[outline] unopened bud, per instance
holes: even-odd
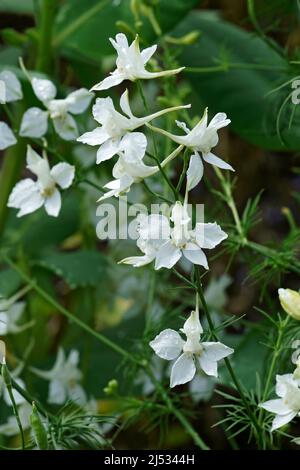
[[[166,39],[167,42],[171,44],[178,45],[185,45],[183,46],[193,45],[198,39],[202,32],[198,31],[191,31],[191,32],[185,35],[180,37],[176,37],[168,36]]]
[[[297,320],[300,320],[300,296],[299,292],[290,289],[286,289],[280,288],[278,291],[279,299],[282,307],[285,311],[286,313],[292,317]]]

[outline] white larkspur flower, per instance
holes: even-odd
[[[19,301],[21,302],[14,302],[10,303],[7,307],[3,309],[1,299],[0,302],[0,336],[4,336],[8,334],[17,334],[23,331],[33,325],[32,321],[20,325],[19,322],[20,318],[21,318],[26,306],[25,302]]]
[[[138,79],[150,79],[173,75],[178,73],[186,67],[182,67],[177,69],[158,72],[150,72],[145,69],[146,64],[155,52],[158,45],[154,45],[141,51],[139,47],[139,38],[137,34],[135,39],[129,47],[127,37],[122,33],[117,34],[115,39],[110,38],[110,41],[117,52],[118,56],[116,62],[117,68],[109,76],[99,83],[92,87],[92,91],[106,90],[121,83],[125,80],[134,81]]]
[[[181,385],[191,381],[194,377],[198,368],[209,376],[218,377],[218,361],[232,354],[234,350],[219,342],[202,342],[200,341],[203,330],[200,322],[198,308],[190,314],[184,325],[180,331],[187,337],[184,341],[177,331],[170,329],[163,330],[154,340],[150,342],[150,345],[157,355],[163,359],[171,361],[176,359],[171,370],[170,387],[172,388],[177,385]]]
[[[201,153],[203,160],[208,163],[223,169],[234,171],[231,165],[218,157],[211,152],[212,148],[218,144],[219,139],[218,134],[218,130],[228,125],[231,121],[227,117],[225,113],[217,113],[208,125],[207,109],[206,109],[202,118],[196,126],[191,131],[184,122],[176,121],[176,124],[186,132],[186,135],[175,135],[161,129],[148,125],[150,127],[154,130],[166,136],[179,144],[183,145],[191,150],[193,153],[190,160],[189,167],[187,171],[187,180],[188,190],[193,189],[199,182],[202,178],[204,170],[203,163],[200,154]]]
[[[276,393],[279,398],[267,401],[258,405],[262,408],[276,415],[273,421],[271,431],[273,431],[285,425],[294,419],[297,415],[300,416],[300,389],[298,385],[298,381],[294,379],[292,374],[276,375]]]
[[[13,415],[8,417],[6,422],[0,425],[0,435],[5,435],[3,436],[11,437],[16,435],[20,432],[16,417]],[[30,420],[30,416],[32,412],[32,406],[27,402],[23,402],[18,408],[18,412],[22,427],[23,431],[27,430],[31,427]]]
[[[5,86],[5,103],[10,103],[22,99],[23,95],[21,86],[20,82],[14,73],[7,70],[5,70],[0,73],[0,81],[4,82]],[[4,150],[9,147],[15,145],[17,141],[15,136],[13,132],[10,128],[6,123],[1,121],[0,124],[0,150]]]
[[[48,397],[48,402],[52,404],[63,404],[68,398],[80,405],[85,405],[87,401],[86,393],[80,384],[82,377],[82,373],[78,367],[79,359],[79,352],[76,350],[71,350],[68,357],[66,357],[64,350],[60,348],[57,355],[56,361],[53,367],[50,371],[44,371],[34,368],[31,370],[36,373],[36,375],[49,381],[50,383]]]
[[[70,187],[74,178],[75,171],[75,167],[67,163],[58,163],[50,169],[49,163],[46,156],[41,157],[28,145],[27,152],[27,168],[38,177],[36,182],[29,178],[22,180],[16,184],[11,193],[8,202],[8,207],[20,209],[16,216],[20,217],[26,215],[35,211],[44,205],[47,213],[51,216],[57,217],[61,208],[61,196],[57,186],[63,189]]]
[[[155,166],[149,167],[143,163],[143,158],[145,154],[147,144],[147,140],[144,134],[136,132],[132,132],[132,133],[125,135],[120,144],[119,153],[119,158],[113,169],[113,176],[115,179],[105,185],[105,188],[109,189],[109,191],[99,198],[99,202],[113,196],[117,197],[124,193],[128,192],[133,184],[141,181],[145,178],[157,172],[159,167]]]
[[[98,164],[104,161],[111,159],[114,155],[119,153],[124,147],[123,139],[126,137],[127,141],[127,145],[135,146],[137,142],[137,132],[132,137],[131,132],[154,119],[166,113],[180,109],[190,107],[190,105],[173,107],[162,110],[145,117],[139,118],[133,115],[130,106],[128,96],[128,89],[122,95],[120,101],[120,107],[124,114],[119,113],[115,108],[111,97],[103,98],[97,98],[96,102],[92,110],[94,118],[101,126],[96,128],[92,131],[85,133],[77,139],[80,142],[93,146],[99,146],[97,153],[96,163]]]
[[[190,221],[186,206],[177,201],[172,210],[171,219],[173,226],[172,228],[168,218],[159,214],[155,215],[155,226],[153,220],[154,215],[144,216],[140,221],[138,229],[139,236],[137,245],[145,255],[141,257],[131,257],[123,259],[120,263],[130,264],[136,267],[142,266],[155,260],[155,269],[166,268],[171,269],[180,259],[183,256],[194,264],[200,265],[208,269],[207,259],[202,249],[213,249],[220,243],[227,238],[227,234],[215,223],[197,223],[195,229],[191,230],[188,226]]]
[[[297,320],[300,320],[300,293],[294,290],[290,289],[286,289],[280,288],[278,291],[279,299],[282,307],[285,311],[286,313],[292,317]]]
[[[55,130],[60,137],[65,140],[75,140],[78,136],[77,124],[72,115],[77,115],[83,113],[87,108],[94,95],[86,89],[82,88],[70,93],[65,99],[55,99],[57,92],[55,85],[49,80],[45,79],[33,78],[31,82],[33,90],[36,96],[43,104],[46,109],[46,111],[36,107],[29,108],[24,114],[22,120],[20,128],[20,135],[25,137],[40,138],[46,134],[48,127],[48,116],[52,120]]]

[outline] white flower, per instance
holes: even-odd
[[[179,260],[183,256],[194,264],[200,265],[208,269],[207,259],[202,249],[213,249],[223,240],[227,238],[227,234],[215,223],[197,223],[194,231],[189,228],[190,218],[187,212],[187,207],[180,202],[178,200],[172,209],[171,220],[174,223],[172,228],[168,218],[160,214],[145,216],[139,220],[139,225],[138,230],[139,236],[137,245],[146,256],[140,257],[129,257],[119,262],[121,263],[130,264],[136,267],[142,266],[155,260],[155,269],[157,270],[163,267],[171,269]]]
[[[0,301],[0,336],[4,336],[8,334],[16,334],[21,332],[33,325],[33,322],[28,322],[22,325],[19,324],[19,321],[24,311],[25,307],[25,302],[14,302],[8,303],[7,308],[3,309],[1,299]]]
[[[231,121],[227,117],[225,113],[217,113],[208,125],[207,109],[206,109],[202,118],[196,126],[191,131],[184,122],[176,121],[176,124],[185,131],[187,135],[182,136],[172,134],[164,130],[148,125],[154,130],[166,136],[176,142],[190,149],[193,153],[190,160],[189,167],[187,171],[187,178],[188,190],[193,189],[199,182],[202,178],[204,169],[202,161],[199,153],[201,153],[204,161],[223,169],[234,171],[231,165],[230,165],[215,155],[211,152],[212,148],[216,146],[219,140],[218,133],[219,129],[228,125]]]
[[[22,99],[23,95],[20,82],[14,73],[10,71],[4,71],[0,73],[0,81],[4,82],[5,86],[5,103],[8,103]],[[8,125],[4,122],[0,122],[0,150],[3,150],[11,146],[15,145],[17,141],[15,136],[13,132]]]
[[[123,139],[126,137],[126,145],[136,146],[137,140],[137,133],[132,136],[131,132],[136,129],[142,126],[148,122],[166,113],[180,109],[190,107],[190,105],[168,108],[142,118],[138,118],[134,116],[131,110],[128,98],[128,89],[121,95],[120,104],[121,109],[126,116],[118,112],[115,108],[111,97],[103,98],[97,98],[96,102],[92,110],[94,118],[101,126],[94,129],[93,131],[85,133],[77,139],[80,142],[94,146],[100,146],[97,152],[96,164],[110,159],[116,154],[120,152],[124,147]]]
[[[55,99],[57,92],[55,85],[50,81],[46,79],[33,78],[31,82],[33,90],[37,98],[42,102],[46,109],[46,111],[36,107],[32,107],[25,112],[20,127],[20,135],[25,137],[40,138],[46,134],[48,127],[48,116],[52,120],[55,130],[62,139],[67,140],[75,140],[78,136],[78,131],[76,122],[72,116],[83,113],[89,105],[94,95],[86,89],[82,88],[71,93],[64,99]]]
[[[65,189],[71,185],[74,178],[75,168],[67,163],[57,163],[51,170],[46,156],[41,157],[28,145],[27,154],[27,168],[38,177],[36,182],[28,178],[18,182],[11,192],[8,202],[8,206],[19,209],[17,216],[19,217],[33,212],[44,205],[47,213],[51,216],[57,217],[60,211],[61,205],[61,198],[60,193],[56,186]]]
[[[27,430],[31,427],[30,420],[30,416],[32,412],[32,406],[27,402],[23,402],[18,408],[18,412],[22,427],[23,431]],[[20,432],[18,424],[15,416],[9,416],[6,423],[0,425],[0,434],[10,437],[17,435]]]
[[[126,35],[120,33],[116,35],[115,40],[110,37],[110,41],[117,52],[118,56],[116,62],[117,69],[112,72],[110,76],[94,86],[93,86],[91,90],[105,90],[120,84],[125,80],[134,81],[138,79],[149,79],[173,75],[178,73],[186,67],[182,67],[177,69],[151,73],[144,68],[146,64],[155,52],[157,48],[157,45],[152,46],[141,51],[139,47],[139,38],[137,34],[135,39],[129,47]]]
[[[176,330],[168,329],[164,330],[149,344],[158,356],[166,360],[176,360],[172,367],[170,382],[170,387],[187,383],[193,379],[198,368],[208,375],[218,377],[217,362],[233,353],[234,350],[219,342],[202,342],[200,341],[203,330],[200,322],[198,308],[190,314],[184,325],[180,331],[187,337],[184,341]]]
[[[5,70],[0,73],[0,81],[3,81],[5,85],[5,102],[7,103],[17,101],[23,98],[23,95],[21,86],[20,82],[14,73],[10,71],[6,70]]]
[[[300,415],[300,389],[298,385],[298,381],[294,379],[292,374],[276,375],[276,395],[281,398],[267,401],[258,405],[262,408],[276,415],[273,421],[271,431],[273,431],[283,426],[291,421],[295,417]]]
[[[82,378],[82,374],[79,368],[77,367],[79,362],[79,352],[76,350],[71,350],[67,359],[65,353],[60,347],[57,356],[56,361],[52,369],[46,372],[32,367],[33,372],[40,377],[50,381],[48,397],[48,402],[54,404],[63,404],[68,398],[80,405],[86,404],[87,399],[85,391],[79,383]]]

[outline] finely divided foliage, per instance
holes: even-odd
[[[147,415],[147,426],[163,427],[170,417],[176,418],[200,449],[209,450],[203,430],[191,416],[191,403],[208,402],[216,390],[224,400],[216,413],[218,424],[224,429],[231,445],[236,446],[235,437],[243,433],[261,449],[278,448],[283,431],[300,413],[300,355],[297,344],[291,361],[296,367],[292,374],[276,361],[284,355],[295,332],[295,322],[300,320],[300,293],[291,289],[278,289],[278,299],[285,314],[274,317],[263,311],[268,338],[258,336],[254,328],[250,354],[268,342],[270,358],[266,372],[258,363],[256,384],[247,388],[240,366],[240,356],[245,343],[235,339],[237,318],[224,315],[227,298],[226,289],[233,281],[225,273],[217,280],[213,278],[204,290],[203,283],[214,260],[222,253],[230,253],[230,263],[239,250],[251,250],[264,259],[255,267],[271,276],[289,269],[299,275],[299,264],[293,261],[288,247],[280,258],[273,249],[248,240],[248,231],[255,220],[259,198],[249,201],[241,218],[233,199],[231,176],[235,168],[214,153],[223,131],[232,122],[222,110],[211,117],[207,109],[192,109],[196,118],[191,117],[181,85],[183,67],[178,67],[177,55],[171,55],[166,41],[162,50],[166,70],[159,70],[156,59],[157,45],[140,48],[147,41],[133,33],[131,44],[124,32],[109,40],[117,54],[115,67],[109,75],[91,87],[69,90],[48,79],[41,65],[39,72],[26,70],[22,60],[19,71],[4,70],[0,72],[0,79],[5,85],[5,111],[10,119],[10,103],[20,103],[18,119],[9,123],[0,120],[0,150],[16,148],[24,162],[24,177],[14,176],[4,203],[16,217],[34,224],[41,212],[49,234],[57,236],[58,250],[53,258],[38,236],[17,253],[12,252],[11,245],[4,246],[2,259],[16,278],[4,298],[0,298],[0,336],[6,340],[0,342],[0,398],[9,410],[0,424],[0,435],[7,439],[17,435],[22,449],[68,449],[110,447],[118,433],[117,422],[131,423],[134,416]],[[83,246],[89,256],[99,253],[91,241],[91,198],[101,206],[110,199],[110,207],[129,203],[126,196],[137,205],[166,202],[168,206],[147,214],[137,209],[134,214],[135,240],[107,244],[114,254],[109,262],[85,277],[83,272],[93,268],[89,259],[87,265],[76,255],[78,246]],[[120,391],[113,370],[118,368],[108,360],[111,377],[103,392],[119,404],[108,418],[100,413],[96,387],[87,385],[86,376],[92,368],[93,379],[105,365],[105,348],[97,358],[97,368],[92,360],[94,344],[81,339],[72,331],[61,347],[60,338],[66,326],[65,318],[96,342],[97,347],[109,348],[123,358],[122,371],[131,382],[127,396]],[[140,330],[131,348],[123,341],[129,332],[107,336],[98,331],[104,326],[114,326],[120,311],[124,314],[130,305],[127,293],[137,298],[145,312],[144,332]],[[111,289],[117,291],[115,304],[109,298],[107,319],[98,314],[95,323],[86,322],[80,310],[88,305],[89,314],[100,308],[95,292],[104,277],[109,278],[112,272],[118,281],[111,283]],[[218,224],[217,210],[208,215],[210,222],[195,220],[195,195],[206,199],[206,187],[213,196],[213,204],[226,203],[234,222]],[[165,92],[160,109],[150,112],[143,80],[154,80]],[[56,298],[61,295],[69,296],[76,288],[80,296],[80,308],[72,312]],[[36,344],[45,341],[41,348],[56,350],[56,360],[39,362]],[[44,269],[58,277],[56,294],[47,275],[38,283],[34,276]],[[35,243],[42,245],[28,264],[27,255]],[[130,283],[137,271],[141,272],[137,292]],[[28,106],[25,86],[34,98],[34,106]],[[45,313],[38,318],[30,313],[34,309],[45,308]],[[158,293],[172,308],[168,312],[158,300]],[[43,392],[35,395],[33,385],[41,382]],[[161,28],[152,15],[149,20],[155,30]],[[22,338],[22,348],[11,348],[18,338]],[[290,244],[298,237],[290,216],[293,237]],[[73,218],[65,218],[70,203]],[[144,272],[149,273],[149,283],[144,284]],[[240,328],[250,329],[249,322],[244,321]],[[95,191],[85,194],[83,184]],[[221,188],[214,187],[213,172]],[[18,237],[12,225],[12,241]],[[187,38],[173,40],[185,45]],[[40,331],[47,332],[45,338],[38,337]],[[111,402],[100,404],[110,410]],[[171,132],[176,126],[180,128],[177,135]],[[73,157],[71,143],[78,153]],[[106,292],[100,302],[108,301]],[[82,195],[80,204],[74,195]],[[107,171],[113,175],[106,180]],[[194,400],[186,400],[187,393]]]

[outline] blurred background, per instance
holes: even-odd
[[[299,290],[299,261],[300,111],[290,100],[291,83],[299,74],[300,15],[299,2],[291,0],[210,0],[119,0],[56,0],[52,2],[49,55],[39,59],[39,26],[44,21],[40,2],[28,0],[0,0],[0,70],[11,69],[23,81],[24,101],[14,104],[15,130],[24,109],[36,102],[31,90],[19,67],[19,56],[23,57],[27,69],[49,76],[58,86],[61,97],[69,88],[90,87],[105,77],[114,67],[115,55],[108,38],[122,31],[131,39],[139,32],[142,48],[158,42],[159,50],[155,65],[166,69],[181,65],[188,67],[173,83],[171,94],[164,81],[149,81],[144,88],[152,109],[191,102],[191,115],[197,119],[208,105],[210,115],[225,111],[233,124],[222,130],[216,154],[228,160],[236,170],[233,191],[236,206],[247,227],[247,236],[254,245],[243,247],[232,238],[211,263],[211,271],[205,280],[207,300],[214,312],[217,321],[234,316],[243,318],[227,328],[223,334],[225,343],[237,347],[233,365],[249,392],[257,387],[257,375],[264,376],[268,351],[264,343],[263,320],[258,308],[275,315],[278,311],[277,290],[282,285]],[[18,220],[14,210],[7,210],[6,203],[12,184],[27,174],[24,168],[26,139],[20,139],[17,145],[1,153],[0,194],[0,231],[2,248],[48,293],[75,315],[125,348],[143,355],[149,341],[161,328],[177,324],[194,304],[188,290],[177,289],[181,282],[169,273],[160,272],[156,278],[150,328],[145,331],[145,313],[153,280],[148,268],[137,270],[117,265],[116,261],[135,251],[135,245],[127,241],[101,241],[96,237],[98,189],[79,180],[74,188],[65,194],[61,214],[57,219],[49,218],[42,210]],[[117,449],[144,448],[192,448],[194,444],[174,418],[151,408],[153,390],[149,390],[147,381],[109,349],[67,322],[52,305],[31,291],[26,296],[26,319],[35,321],[33,328],[18,335],[5,338],[12,367],[25,355],[25,361],[42,369],[51,369],[60,345],[67,351],[75,347],[80,353],[84,387],[101,414],[118,417],[118,429],[107,423],[107,437]],[[186,387],[172,393],[176,404],[184,408],[195,427],[214,449],[227,449],[236,444],[228,441],[224,427],[210,427],[222,417],[220,409],[211,407],[225,401],[218,395],[206,390],[201,397]],[[225,204],[212,191],[220,185],[213,170],[206,167],[205,182],[192,192],[192,201],[204,203],[207,216],[231,230],[233,222]],[[108,181],[111,167],[94,167],[95,151],[82,145],[62,142],[56,147],[70,163],[75,163],[91,182],[101,185]],[[8,297],[22,287],[23,282],[18,273],[4,263],[0,275],[0,295]],[[44,401],[48,385],[25,368],[23,375],[27,388]],[[80,131],[94,128],[90,110],[78,119]],[[142,190],[137,187],[130,194],[131,200],[149,202]],[[103,391],[112,378],[119,382],[116,396]],[[237,438],[240,448],[255,448],[242,432]],[[134,85],[129,84],[134,106],[141,116],[143,111],[135,94]],[[13,174],[9,176],[5,161],[10,158],[17,159]],[[0,405],[0,421],[5,422],[10,410]],[[115,100],[127,85],[109,90]],[[223,370],[221,389],[227,391],[229,380]],[[174,165],[174,181],[180,173],[181,164]],[[168,381],[165,369],[158,377],[167,385]],[[1,120],[7,121],[7,115],[0,108]],[[260,246],[271,249],[266,257]],[[176,131],[171,117],[170,131]],[[57,145],[49,135],[49,145]],[[1,437],[4,446],[8,438]]]

